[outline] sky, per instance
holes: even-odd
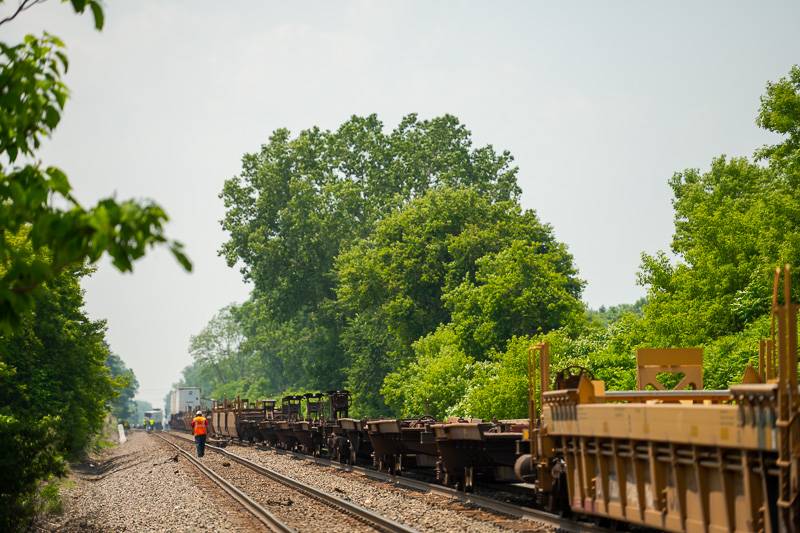
[[[246,299],[249,291],[236,268],[229,268],[216,252],[226,237],[218,223],[225,211],[218,195],[225,179],[238,174],[242,154],[256,151],[273,130],[284,126],[295,132],[315,125],[332,130],[353,114],[377,113],[388,129],[413,111],[424,118],[453,113],[472,131],[475,144],[510,150],[517,160],[523,204],[553,226],[558,239],[567,244],[587,285],[583,297],[591,308],[634,301],[645,293],[635,282],[641,253],[668,249],[673,228],[669,176],[686,168],[706,169],[715,155],[750,156],[756,147],[776,139],[755,126],[754,119],[766,82],[783,76],[800,58],[800,2],[673,1],[585,2],[422,1],[414,2],[322,1],[318,2],[107,0],[105,29],[97,33],[89,16],[74,16],[67,5],[53,0],[30,9],[0,31],[1,41],[12,42],[25,33],[46,30],[65,40],[71,62],[66,81],[73,92],[60,126],[41,152],[42,160],[65,169],[82,203],[110,196],[156,199],[170,213],[169,235],[185,243],[195,271],[186,275],[165,250],[155,250],[136,265],[133,274],[120,274],[105,261],[84,284],[89,315],[107,320],[110,345],[136,373],[140,383],[139,398],[159,404],[190,360],[188,342],[221,307]],[[13,0],[0,6],[3,15],[16,4]]]

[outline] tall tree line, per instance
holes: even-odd
[[[190,341],[194,362],[184,373],[184,383],[203,385],[212,396],[243,394],[251,397],[291,390],[349,388],[355,393],[356,409],[363,416],[391,412],[380,391],[385,375],[415,359],[413,343],[457,315],[466,317],[461,332],[465,349],[481,358],[488,348],[502,346],[511,335],[550,331],[582,316],[581,283],[566,247],[555,238],[552,228],[519,206],[518,170],[509,151],[498,152],[491,146],[473,147],[470,131],[450,114],[424,121],[411,114],[389,132],[375,115],[351,118],[335,131],[305,130],[293,136],[286,130],[277,130],[257,153],[244,155],[241,174],[227,181],[221,195],[227,210],[222,224],[231,237],[220,250],[231,266],[237,265],[254,289],[248,302],[227,307]],[[210,338],[226,337],[233,325],[237,332],[235,357]],[[503,294],[517,296],[516,302],[501,309],[490,309]],[[518,276],[511,286],[500,287],[493,278],[500,273]],[[487,312],[482,322],[474,315]],[[536,270],[523,272],[523,264]]]
[[[757,355],[757,338],[767,332],[771,270],[783,261],[799,265],[800,219],[800,68],[794,66],[786,77],[768,84],[756,117],[756,124],[783,137],[779,143],[757,149],[752,158],[716,156],[707,170],[685,169],[668,180],[673,192],[675,230],[670,261],[665,253],[643,254],[637,281],[648,291],[645,300],[601,311],[586,310],[580,299],[583,286],[566,246],[556,240],[553,229],[521,206],[512,155],[489,146],[473,148],[470,133],[454,116],[444,116],[425,121],[411,114],[389,133],[375,116],[353,117],[336,130],[276,131],[259,152],[245,155],[241,174],[227,181],[221,196],[227,209],[222,225],[229,235],[220,252],[232,266],[237,265],[254,289],[246,302],[228,307],[224,320],[238,332],[238,352],[234,358],[217,349],[214,359],[193,350],[195,361],[184,371],[184,381],[203,385],[211,395],[275,396],[284,391],[346,387],[354,392],[358,415],[454,415],[516,417],[526,415],[528,345],[544,339],[551,343],[555,370],[575,363],[584,366],[614,389],[635,386],[635,351],[639,346],[704,346],[707,388],[723,387],[740,379],[743,366]]]
[[[40,35],[26,35],[19,43],[0,41],[0,442],[4,443],[0,460],[0,531],[27,530],[40,505],[40,489],[65,472],[67,462],[81,456],[95,439],[110,411],[122,419],[132,415],[131,401],[137,386],[135,376],[109,348],[105,339],[105,322],[92,320],[85,313],[80,280],[89,273],[90,266],[106,255],[117,270],[130,271],[151,246],[166,245],[186,270],[192,268],[179,242],[168,239],[163,230],[168,217],[156,202],[106,198],[89,207],[79,203],[66,174],[55,165],[46,165],[39,157],[39,147],[57,128],[70,93],[62,78],[70,66],[63,41],[45,31]],[[90,13],[96,30],[104,27],[104,12],[100,0],[62,0],[67,9],[79,14]],[[0,22],[1,27],[31,13],[38,0],[20,0]]]

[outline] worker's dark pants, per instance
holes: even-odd
[[[196,449],[198,457],[204,457],[204,452],[206,441],[206,435],[196,435],[195,437]]]

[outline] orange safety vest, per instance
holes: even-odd
[[[208,423],[206,418],[202,416],[197,416],[192,420],[193,434],[196,435],[206,435],[207,431],[207,425]]]

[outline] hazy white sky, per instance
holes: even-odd
[[[170,235],[185,242],[196,269],[187,276],[163,249],[138,263],[132,275],[120,275],[106,263],[84,284],[90,315],[108,319],[110,343],[140,378],[140,398],[159,403],[190,358],[187,349],[189,335],[198,332],[219,307],[247,298],[248,286],[215,253],[225,237],[217,224],[224,210],[217,196],[224,180],[238,172],[241,154],[256,150],[275,128],[335,127],[353,114],[377,113],[389,128],[410,111],[425,117],[454,113],[472,130],[476,144],[490,143],[516,155],[524,207],[534,208],[569,246],[588,285],[584,297],[591,307],[633,301],[643,293],[634,283],[640,253],[668,247],[672,229],[671,197],[666,182],[673,172],[689,167],[706,168],[715,154],[747,155],[770,138],[753,124],[764,83],[784,75],[793,63],[800,63],[800,2],[669,1],[661,2],[429,2],[107,1],[105,31],[93,31],[90,16],[74,17],[67,6],[53,1],[32,8],[0,31],[0,41],[12,41],[24,32],[47,30],[66,40],[71,63],[67,80],[74,93],[57,133],[42,153],[45,161],[65,168],[83,202],[109,195],[156,198],[171,214]],[[16,4],[11,0],[2,5],[4,14]]]

